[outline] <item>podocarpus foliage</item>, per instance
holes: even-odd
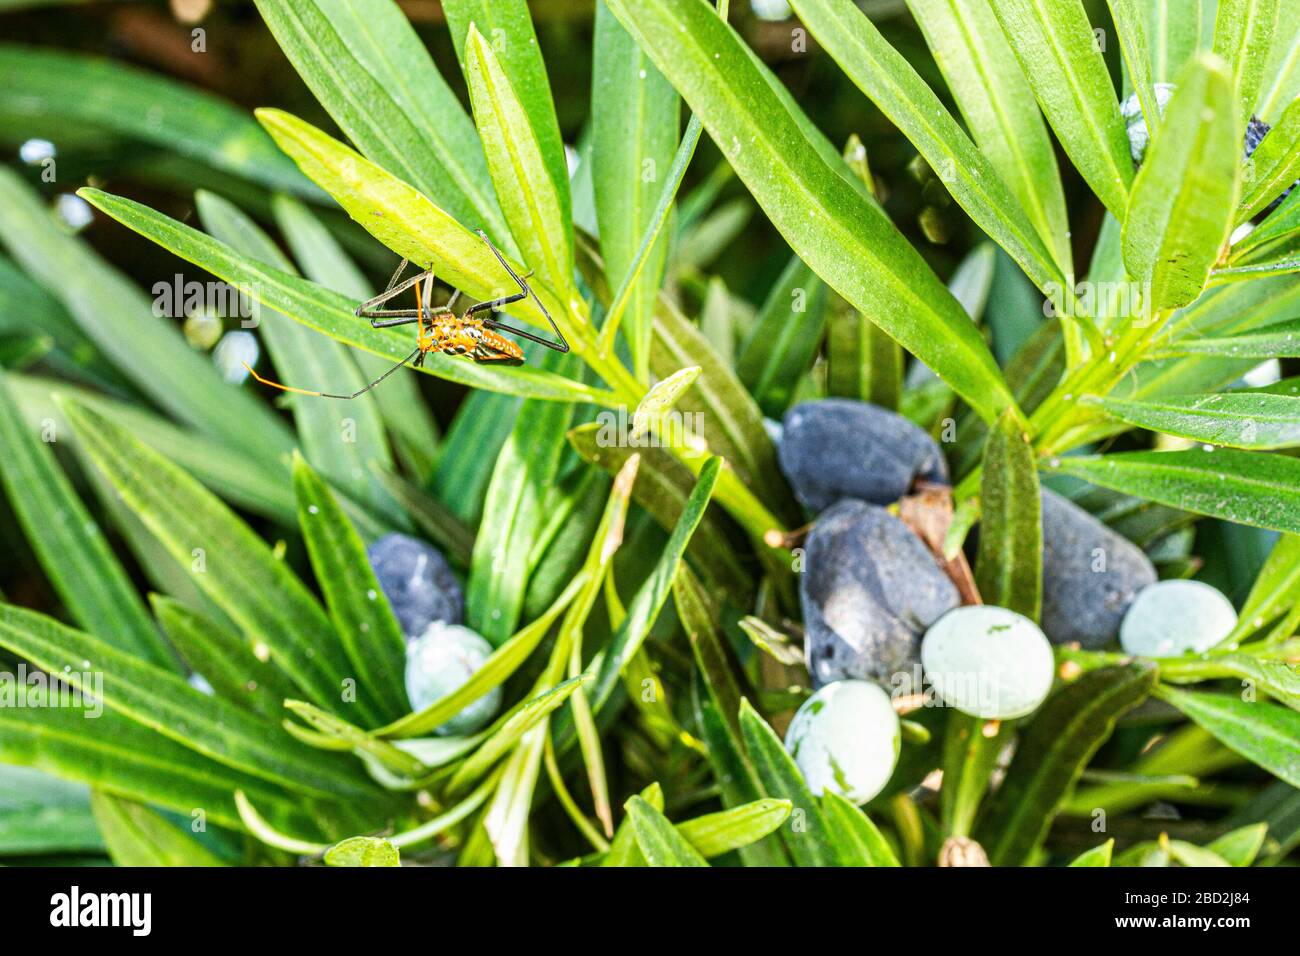
[[[229,385],[126,276],[54,225],[31,185],[0,169],[0,321],[35,338],[4,354],[0,478],[34,556],[64,604],[57,618],[9,603],[0,608],[0,648],[103,698],[103,717],[41,705],[29,684],[0,710],[0,787],[55,811],[55,823],[0,831],[5,853],[107,850],[117,862],[213,863],[319,857],[346,866],[452,853],[461,864],[542,862],[794,865],[935,863],[974,837],[994,863],[1111,862],[1110,821],[1125,818],[1123,862],[1278,861],[1295,847],[1300,765],[1300,463],[1300,402],[1294,380],[1247,388],[1239,378],[1266,359],[1296,357],[1300,191],[1259,217],[1300,173],[1300,16],[1292,0],[1111,1],[1097,33],[1080,0],[907,0],[948,89],[935,91],[851,0],[793,0],[805,30],[910,143],[954,202],[986,236],[946,286],[881,207],[862,142],[832,143],[717,10],[699,0],[607,0],[597,5],[590,112],[571,177],[542,53],[524,0],[445,0],[461,76],[442,76],[392,0],[258,0],[271,33],[344,139],[278,109],[249,116],[207,95],[125,67],[46,50],[0,46],[0,109],[33,137],[89,126],[175,154],[183,181],[213,182],[188,223],[97,187],[79,191],[94,208],[257,300],[261,343],[286,384],[348,393],[412,348],[406,329],[374,329],[352,309],[375,290],[363,270],[388,249],[477,300],[500,294],[504,279],[479,227],[521,268],[573,350],[510,369],[433,355],[421,371],[475,390],[440,437],[408,371],[348,406],[294,396],[291,428],[254,392]],[[1082,500],[1179,576],[1250,528],[1278,532],[1241,608],[1241,624],[1222,646],[1197,658],[1134,661],[1113,653],[1059,650],[1060,686],[1033,717],[996,727],[931,709],[909,714],[903,757],[886,792],[864,809],[810,794],[771,726],[798,701],[794,529],[804,521],[778,471],[763,417],[826,394],[892,406],[942,437],[958,479],[946,551],[955,555],[978,520],[984,600],[1034,613],[1039,595],[1039,475],[1086,481]],[[364,543],[393,528],[426,534],[465,576],[468,622],[498,648],[486,667],[458,693],[412,715],[401,682],[402,636],[365,561]],[[726,229],[713,175],[679,203],[678,192],[703,133],[791,248],[790,264],[756,313],[691,264],[691,251]],[[469,701],[504,683],[509,710],[471,738],[428,736]],[[1019,339],[985,305],[993,288],[1045,299],[1053,318]],[[1142,167],[1135,169],[1118,103],[1133,89],[1153,130]],[[1182,807],[1200,822],[1178,828],[1135,812],[1157,799]],[[1100,204],[1105,223],[1083,262],[1072,234]],[[1241,145],[1252,112],[1275,127],[1247,163]],[[1091,194],[1071,209],[1061,183],[1068,163]],[[128,573],[125,552],[150,580],[147,600]],[[1159,121],[1153,85],[1178,87]],[[944,771],[938,797],[914,789],[936,769]],[[990,794],[997,759],[1014,740],[1014,757]],[[545,327],[529,300],[511,314]],[[1102,47],[1122,60],[1118,89]]]

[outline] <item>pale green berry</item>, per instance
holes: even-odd
[[[1148,586],[1139,593],[1123,619],[1120,630],[1120,642],[1125,652],[1136,656],[1155,657],[1179,656],[1188,652],[1199,653],[1213,648],[1235,629],[1238,618],[1231,602],[1217,589],[1202,582],[1186,580],[1167,580]]]
[[[413,711],[418,712],[453,692],[466,683],[491,655],[493,648],[483,637],[466,627],[433,621],[421,636],[408,645],[405,678],[407,694]],[[497,687],[468,705],[456,715],[435,729],[434,733],[441,736],[470,734],[479,729],[491,719],[500,705],[501,689]]]
[[[927,632],[921,644],[921,661],[925,675],[943,701],[968,715],[986,719],[1010,719],[1026,715],[1039,707],[1051,688],[1054,668],[1051,646],[1041,629],[1032,620],[1005,608],[985,605],[960,607],[941,617]]]
[[[827,684],[815,693],[799,708],[787,731],[785,745],[815,796],[830,790],[857,804],[865,803],[881,791],[888,781],[897,762],[900,745],[900,723],[887,693],[877,684],[856,680],[845,680]]]

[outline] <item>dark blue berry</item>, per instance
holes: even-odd
[[[820,511],[842,499],[855,499],[882,505],[892,503],[908,493],[916,479],[946,483],[948,472],[943,455],[932,437],[913,423],[890,411],[861,401],[834,398],[804,403],[791,408],[785,417],[778,452],[778,461],[797,498],[812,511]]]
[[[1139,591],[1157,580],[1155,568],[1140,548],[1067,499],[1044,488],[1042,495],[1043,567],[1042,627],[1054,645],[1075,642],[1092,650],[1114,642],[1123,617]]]
[[[393,533],[380,538],[368,547],[367,554],[376,577],[408,640],[418,638],[434,620],[450,624],[461,624],[464,604],[462,591],[443,555],[428,543],[405,534]]]
[[[805,565],[800,580],[800,596],[806,632],[805,647],[807,665],[815,687],[846,678],[868,679],[892,686],[896,675],[912,675],[919,667],[920,637],[933,622],[960,603],[958,591],[917,535],[885,509],[859,501],[845,500],[826,510],[817,520],[806,542]]]

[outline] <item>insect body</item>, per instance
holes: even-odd
[[[395,371],[409,363],[420,368],[430,352],[469,357],[478,363],[517,366],[524,362],[523,352],[517,344],[500,334],[501,330],[566,353],[569,346],[545,307],[523,278],[516,273],[481,229],[478,234],[492,251],[502,266],[519,287],[519,292],[473,305],[458,316],[452,309],[461,293],[455,292],[447,305],[435,308],[430,303],[435,278],[431,269],[404,281],[399,281],[409,262],[403,258],[384,292],[358,306],[354,314],[370,319],[373,328],[384,328],[417,323],[416,349],[367,385],[351,394],[336,394],[289,387],[262,377],[245,362],[243,367],[260,383],[286,391],[326,398],[352,399],[374,388]],[[560,341],[552,342],[495,320],[499,309],[531,295]],[[418,306],[414,309],[384,309],[379,307],[413,286]]]

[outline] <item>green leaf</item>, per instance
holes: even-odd
[[[638,845],[634,822],[630,816],[625,816],[619,825],[610,846],[609,851],[602,856],[599,862],[599,867],[643,867],[647,865]],[[639,795],[640,799],[644,800],[654,809],[661,812],[664,806],[662,787],[656,782],[647,786]]]
[[[725,458],[730,468],[770,508],[788,521],[798,521],[798,513],[791,494],[777,467],[775,447],[763,424],[762,411],[731,369],[717,355],[700,330],[662,298],[653,327],[651,372],[662,380],[684,367],[697,366],[702,370],[692,387],[677,400],[676,408],[685,413],[701,413],[704,437],[711,451]]]
[[[527,116],[527,124],[536,140],[566,218],[570,207],[568,166],[545,68],[526,0],[445,0],[443,7],[458,59],[468,75],[469,70],[468,35],[472,26],[491,43],[502,70]]]
[[[245,708],[267,720],[278,722],[283,714],[283,702],[296,694],[292,684],[272,663],[261,661],[241,637],[170,598],[151,594],[151,602],[159,621],[173,645],[192,669],[209,683],[219,697]]]
[[[983,231],[1005,248],[1038,287],[1061,289],[1066,285],[1066,275],[993,165],[968,137],[905,57],[891,46],[853,0],[791,0],[794,9],[812,33],[857,85],[914,145],[960,205]]]
[[[1031,858],[1044,838],[1053,817],[1097,749],[1109,737],[1117,719],[1148,696],[1156,684],[1156,671],[1152,666],[1133,665],[1089,671],[1051,696],[1022,734],[1010,770],[982,816],[975,835],[994,866],[1022,865]]]
[[[1081,0],[989,0],[1006,37],[1048,121],[1074,165],[1109,211],[1123,220],[1133,173],[1126,130],[1111,80]]]
[[[109,854],[117,866],[138,867],[163,867],[167,866],[198,867],[224,866],[224,862],[206,847],[152,810],[138,803],[95,790],[91,796],[91,805]]]
[[[1265,79],[1265,72],[1279,17],[1280,0],[1219,0],[1213,38],[1213,52],[1228,64],[1231,71],[1231,84],[1235,92],[1237,129],[1244,129],[1247,118],[1252,114]]]
[[[1300,32],[1293,27],[1300,19],[1300,9],[1295,0],[1280,0],[1278,21],[1280,30],[1274,34],[1269,62],[1264,72],[1264,81],[1257,104],[1256,111],[1261,119],[1269,123],[1276,123],[1283,112],[1300,94]]]
[[[515,746],[526,734],[566,701],[575,691],[593,679],[585,674],[561,683],[518,705],[495,722],[487,732],[485,741],[452,776],[447,786],[448,794],[461,793],[471,784],[482,778],[500,758],[511,752]]]
[[[523,606],[530,572],[529,555],[544,525],[546,494],[555,482],[572,410],[570,405],[528,400],[520,408],[512,430],[496,461],[486,495],[483,516],[475,540],[466,595],[466,620],[470,626],[497,647],[515,630]],[[576,371],[576,364],[570,357],[546,357],[551,367]]]
[[[422,268],[434,268],[440,279],[477,300],[493,299],[503,291],[516,292],[490,248],[479,237],[409,185],[304,121],[277,110],[261,109],[256,115],[280,146],[355,219],[385,245]],[[576,303],[538,277],[529,284],[571,343],[580,345],[571,314]],[[549,332],[549,323],[531,296],[512,305],[511,312]],[[514,262],[515,271],[522,274],[529,268]]]
[[[1265,821],[1233,830],[1214,840],[1206,846],[1206,850],[1210,851],[1233,867],[1248,867],[1255,861],[1268,833],[1269,826]]]
[[[278,418],[256,398],[226,383],[211,361],[188,344],[173,320],[153,314],[151,301],[134,282],[105,263],[80,239],[60,229],[50,211],[30,188],[8,169],[0,169],[0,238],[34,279],[54,293],[76,319],[81,332],[138,388],[168,414],[256,458],[271,459],[290,450],[290,435]],[[154,286],[155,293],[169,298],[173,283],[161,282]]]
[[[307,280],[238,255],[229,246],[132,201],[87,188],[78,193],[88,202],[164,247],[240,288],[264,305],[335,339],[398,362],[412,352],[410,337],[392,329],[376,329],[354,314],[355,302]],[[483,366],[464,359],[430,353],[422,370],[467,386],[562,401],[592,401],[603,404],[608,401],[607,393],[531,367],[508,368]],[[471,236],[472,243],[488,256],[492,254],[480,240]],[[249,395],[248,399],[264,414],[264,408]],[[238,423],[241,432],[249,431],[246,421]],[[228,410],[223,417],[233,418]]]
[[[278,819],[300,831],[315,832],[316,824],[304,809],[301,793],[291,793],[278,786],[220,764],[109,709],[90,722],[82,709],[70,707],[51,708],[20,698],[17,706],[0,707],[0,762],[32,767],[68,780],[188,815],[201,808],[211,824],[243,829],[232,795],[236,789],[244,789]],[[18,687],[18,694],[31,693],[31,688]]]
[[[1240,133],[1232,115],[1232,82],[1222,62],[1207,54],[1197,56],[1186,66],[1133,187],[1123,226],[1123,259],[1132,280],[1146,285],[1143,307],[1145,316],[1188,305],[1199,296],[1231,233],[1236,208],[1240,157]]]
[[[491,191],[487,169],[473,125],[457,97],[436,68],[428,51],[396,3],[391,0],[291,0],[287,2],[258,1],[258,8],[279,47],[339,127],[364,154],[425,194],[466,225],[484,228],[500,244],[507,240],[505,225]]]
[[[1156,96],[1152,74],[1145,16],[1137,0],[1108,0],[1108,5],[1120,43],[1120,47],[1129,82],[1136,91],[1143,118],[1149,120],[1148,133],[1153,133],[1162,123],[1162,113]]]
[[[1100,456],[1065,457],[1048,463],[1055,472],[1077,476],[1100,486],[1146,498],[1165,505],[1246,525],[1300,533],[1300,460],[1284,456],[1221,449],[1212,451],[1198,449],[1172,452],[1137,452]]]
[[[240,708],[192,688],[182,678],[131,657],[96,638],[64,626],[38,613],[0,604],[0,644],[51,673],[61,673],[66,682],[101,700],[102,704],[218,762],[304,794],[329,798],[346,797],[363,801],[375,794],[332,758],[299,745]]]
[[[1018,66],[987,0],[908,0],[908,5],[929,46],[978,147],[1016,198],[1059,268],[1067,274],[1072,272],[1069,223],[1054,148],[1031,89]]]
[[[563,593],[546,612],[498,647],[464,684],[422,710],[406,716],[374,732],[376,736],[405,738],[420,736],[433,730],[457,714],[467,706],[507,680],[525,661],[546,636],[551,627],[586,583],[586,575],[579,575],[573,579]]]
[[[824,155],[811,145],[788,100],[776,93],[774,81],[732,29],[698,0],[650,0],[633,4],[623,0],[610,0],[610,7],[690,105],[795,253],[831,286],[930,367],[989,420],[1014,403],[990,353],[962,309],[882,212],[845,176]]]
[[[293,167],[244,111],[199,89],[111,60],[81,56],[46,48],[39,49],[0,44],[0,116],[8,129],[36,129],[61,145],[70,139],[102,144],[105,134],[124,136],[173,152],[272,189],[281,189],[315,199],[321,194]]]
[[[392,503],[367,467],[372,459],[386,465],[392,460],[373,394],[364,394],[343,406],[314,396],[290,394],[286,398],[293,411],[297,434],[304,454],[340,488],[354,498],[393,514]],[[258,329],[284,384],[294,388],[350,394],[363,388],[367,382],[344,346],[269,309],[270,315],[258,315]],[[211,235],[241,255],[292,275],[296,270],[270,238],[248,216],[230,202],[214,194],[201,191],[195,197],[200,220]]]
[[[802,774],[771,727],[745,699],[741,703],[739,721],[745,748],[767,796],[791,801],[793,814],[803,825],[797,830],[792,826],[781,830],[782,838],[794,862],[800,866],[836,866],[842,864],[842,857],[836,846],[831,826],[820,804],[808,788]]]
[[[353,837],[334,845],[324,853],[323,860],[326,865],[332,867],[400,867],[400,850],[387,840],[376,837]]]
[[[103,851],[103,842],[90,809],[88,788],[26,767],[0,765],[0,856],[52,853]]]
[[[643,448],[606,440],[603,431],[606,426],[599,423],[589,423],[573,429],[568,433],[569,442],[580,457],[612,475],[616,474],[633,454],[641,456],[637,480],[632,490],[633,499],[650,513],[660,527],[670,533],[679,520],[697,479],[687,467],[664,449],[652,447]],[[730,595],[738,606],[748,606],[753,593],[752,578],[720,524],[716,513],[707,513],[692,537],[686,552],[692,566],[710,586]]]
[[[0,372],[0,481],[28,540],[55,589],[73,617],[81,626],[109,634],[116,646],[158,666],[175,670],[176,662],[159,635],[131,581],[56,460],[50,445],[58,433],[48,433],[49,443],[39,440],[28,428],[8,388],[7,377]]]
[[[1260,570],[1240,612],[1238,625],[1226,641],[1236,642],[1253,632],[1261,629],[1296,605],[1300,598],[1300,535],[1286,534],[1279,537],[1264,565]]]
[[[947,836],[967,837],[971,834],[976,815],[986,794],[999,757],[1011,738],[1008,724],[999,724],[972,717],[954,709],[949,712],[943,738],[943,775],[940,793],[942,825]]]
[[[706,462],[657,563],[628,606],[626,618],[615,633],[608,646],[589,668],[589,672],[594,671],[597,677],[588,694],[593,712],[599,712],[613,691],[620,673],[641,647],[666,600],[681,560],[710,500],[721,469],[721,460],[715,457]]]
[[[828,790],[821,796],[821,805],[826,823],[844,865],[853,866],[896,867],[900,866],[898,859],[880,832],[864,811],[833,791]]]
[[[373,710],[389,721],[409,711],[404,682],[405,643],[400,626],[372,570],[364,544],[327,486],[301,457],[294,456],[293,482],[299,506],[299,522],[313,567],[333,625],[355,673],[359,676],[358,696],[369,698]]]
[[[1294,786],[1300,786],[1300,712],[1266,702],[1247,702],[1237,696],[1176,690],[1163,685],[1155,691],[1157,697],[1175,707],[1230,749]]]
[[[1237,448],[1263,450],[1300,446],[1300,399],[1276,395],[1227,393],[1223,394],[1170,396],[1157,401],[1137,402],[1122,399],[1087,397],[1084,402],[1098,406],[1111,416],[1134,426],[1211,444]]]
[[[697,670],[711,698],[721,714],[738,714],[743,693],[749,689],[742,669],[720,628],[722,609],[703,589],[698,579],[689,568],[680,568],[673,583],[674,604],[682,627],[690,643]],[[729,721],[732,736],[740,736],[738,717]]]
[[[649,865],[657,867],[696,867],[709,866],[704,858],[678,830],[660,812],[640,796],[634,796],[624,805],[633,825],[638,847]]]
[[[602,2],[596,5],[591,108],[592,143],[590,161],[601,250],[610,284],[617,287],[629,277],[644,233],[652,225],[660,191],[661,170],[669,171],[677,145],[680,105],[678,95]],[[656,297],[662,278],[668,246],[667,237],[658,237],[632,289],[623,326],[636,375],[644,380],[649,367],[650,338]]]
[[[1217,0],[1147,0],[1147,31],[1150,44],[1152,82],[1174,82],[1186,62],[1199,49],[1211,49]]]
[[[296,512],[287,480],[287,470],[279,461],[256,459],[231,454],[229,447],[204,434],[177,426],[165,418],[140,406],[107,398],[96,392],[55,379],[21,375],[8,375],[9,392],[20,405],[29,428],[43,427],[47,420],[75,440],[58,404],[59,398],[69,398],[120,424],[150,448],[164,455],[230,502],[257,514],[285,524],[293,524]]]
[[[1230,337],[1181,337],[1157,347],[1156,355],[1160,358],[1187,355],[1212,355],[1246,359],[1288,358],[1300,356],[1300,318],[1286,321],[1270,323]]]
[[[841,397],[858,399],[892,410],[898,409],[903,384],[903,356],[900,347],[874,324],[856,311],[832,310],[827,335],[827,393],[829,397]]]
[[[373,291],[368,280],[347,256],[324,224],[302,203],[283,194],[272,198],[272,208],[276,221],[304,275],[313,281],[358,301],[368,299]],[[378,406],[385,425],[392,434],[397,451],[413,473],[422,480],[427,478],[437,452],[438,430],[430,411],[420,395],[417,379],[412,376],[394,376],[371,394]],[[354,349],[349,352],[362,370],[364,382],[373,380],[389,369],[391,362],[379,356]],[[380,483],[387,486],[380,473]]]
[[[462,52],[474,115],[500,205],[525,262],[537,270],[553,289],[563,293],[572,288],[573,258],[571,218],[566,188],[562,192],[548,169],[538,139],[529,124],[529,117],[490,45],[471,22]],[[515,292],[503,285],[497,295]]]
[[[825,284],[798,257],[792,257],[768,294],[735,364],[736,375],[754,397],[765,416],[779,418],[791,404],[797,384],[812,366],[820,344],[828,316],[829,293]]]
[[[1042,595],[1042,536],[1039,487],[1034,451],[1021,424],[1008,414],[1001,418],[986,442],[981,480],[981,526],[976,574],[978,588],[985,602],[1015,611],[1033,620],[1039,617]]]
[[[1262,141],[1250,160],[1250,176],[1246,181],[1236,219],[1237,223],[1245,222],[1258,214],[1272,201],[1300,178],[1300,98],[1287,108],[1278,122]]]
[[[754,767],[745,754],[739,735],[733,732],[711,696],[702,685],[698,675],[692,685],[696,719],[723,805],[732,809],[764,798],[763,790]],[[789,866],[790,862],[780,835],[771,835],[755,843],[739,849],[739,857],[748,866]]]
[[[66,402],[65,411],[83,448],[127,504],[179,565],[190,570],[195,584],[224,610],[251,641],[260,642],[275,663],[320,705],[337,709],[349,668],[336,636],[322,610],[304,586],[255,533],[231,513],[225,505],[161,455],[144,447],[119,425],[82,406]]]
[[[1111,864],[1115,840],[1111,838],[1105,842],[1093,848],[1082,853],[1069,864],[1070,867],[1109,867]]]
[[[713,858],[755,843],[778,829],[790,815],[792,804],[787,800],[761,799],[730,809],[693,818],[677,824],[676,829],[704,858]]]

